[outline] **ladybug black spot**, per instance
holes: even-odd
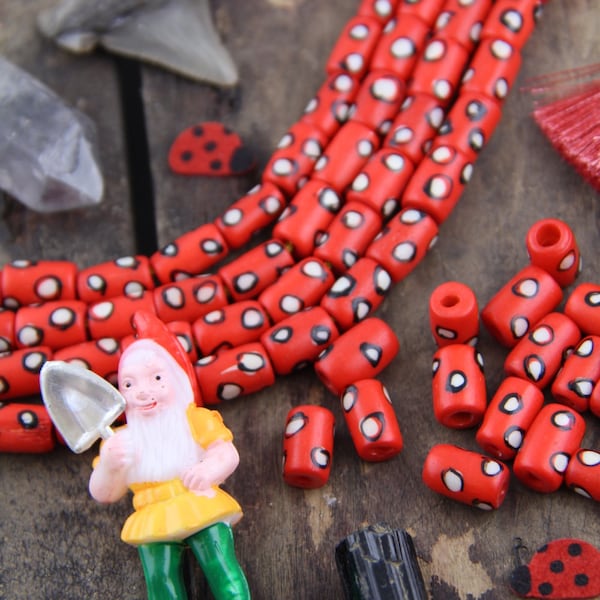
[[[210,169],[217,171],[221,169],[222,165],[222,162],[219,160],[214,160],[210,162]]]
[[[560,573],[565,570],[564,569],[564,563],[560,560],[555,560],[550,563],[550,571],[554,573]]]
[[[545,583],[541,583],[538,587],[538,590],[542,597],[544,596],[548,596],[553,592],[553,588],[552,584],[548,582],[543,582]]]
[[[199,126],[195,126],[192,130],[193,135],[197,137],[202,137],[200,136],[204,135],[204,131],[203,127]]]
[[[210,152],[214,151],[217,147],[217,142],[214,141],[210,141],[204,144],[204,150],[208,152]]]
[[[575,575],[574,580],[575,585],[579,587],[583,587],[589,584],[589,579],[587,575],[583,573],[580,573]]]
[[[188,150],[189,151],[183,151],[180,156],[181,160],[185,162],[189,162],[193,157],[193,153],[192,152]]]
[[[580,544],[576,543],[569,544],[567,553],[571,556],[577,556],[581,555],[582,551],[582,548]]]

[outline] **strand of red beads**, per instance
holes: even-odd
[[[381,447],[375,443],[386,425],[376,407],[364,407],[363,419],[353,417],[363,380],[373,380],[400,350],[396,337],[385,323],[372,315],[393,285],[413,270],[437,239],[439,228],[454,208],[471,174],[473,163],[499,121],[502,104],[519,70],[522,48],[532,32],[544,2],[538,0],[363,0],[342,32],[326,64],[327,78],[300,118],[282,139],[257,185],[218,218],[184,234],[150,257],[127,257],[82,270],[69,261],[16,261],[2,268],[0,287],[5,310],[0,315],[0,336],[5,352],[0,359],[0,400],[12,400],[39,392],[39,370],[47,359],[78,361],[113,382],[121,346],[132,333],[130,316],[139,309],[152,311],[178,333],[191,354],[205,404],[213,404],[270,386],[278,376],[312,363],[326,387],[342,399],[359,455],[381,461],[402,448],[400,432],[394,421],[392,441]],[[40,406],[9,404],[0,411],[0,427],[15,434],[2,437],[1,451],[40,452],[53,448],[52,426]],[[251,243],[257,230],[265,231],[276,219],[271,238],[218,268],[230,252]]]

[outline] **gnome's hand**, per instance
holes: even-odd
[[[230,442],[219,440],[209,446],[206,450],[202,458],[199,462],[184,473],[182,480],[184,485],[190,490],[201,495],[213,496],[215,492],[211,487],[223,483],[227,478],[237,467],[239,463],[239,455],[234,445]]]

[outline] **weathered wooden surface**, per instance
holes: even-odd
[[[442,498],[426,489],[419,476],[427,451],[436,442],[452,442],[475,450],[474,432],[449,431],[437,423],[431,413],[430,368],[434,346],[429,333],[426,308],[430,293],[438,284],[454,278],[472,286],[482,307],[508,278],[528,262],[523,241],[527,230],[540,217],[565,219],[574,230],[585,258],[582,280],[599,281],[600,198],[554,151],[530,118],[531,101],[517,89],[529,76],[596,62],[600,54],[600,2],[596,0],[552,0],[524,53],[522,73],[505,107],[502,123],[476,165],[474,176],[455,212],[441,229],[439,242],[413,274],[395,288],[377,314],[391,325],[400,339],[401,352],[381,377],[392,395],[404,437],[405,450],[388,463],[366,464],[357,458],[336,399],[325,390],[311,370],[279,380],[272,388],[221,407],[226,422],[234,433],[242,464],[226,485],[244,507],[245,517],[236,528],[236,546],[255,599],[341,597],[333,553],[336,542],[363,524],[384,520],[414,535],[423,573],[433,599],[502,600],[508,598],[507,579],[513,564],[513,544],[517,535],[532,549],[555,537],[578,536],[600,547],[599,506],[568,491],[545,495],[529,491],[513,477],[507,498],[500,510],[487,514]],[[256,182],[258,174],[221,180],[177,177],[169,172],[165,159],[170,144],[180,130],[201,120],[219,120],[235,129],[250,143],[263,167],[275,145],[323,80],[323,64],[343,24],[354,13],[356,2],[224,0],[215,4],[215,21],[242,74],[239,95],[226,94],[148,66],[142,69],[142,92],[149,135],[159,243],[164,244],[198,224],[212,220]],[[62,447],[47,456],[0,455],[0,597],[10,599],[144,598],[145,590],[136,550],[119,542],[120,525],[131,509],[127,500],[107,508],[93,502],[86,491],[93,451],[78,457]],[[39,216],[8,200],[0,226],[0,261],[18,258],[70,258],[85,266],[134,251],[121,120],[112,57],[101,53],[85,57],[69,56],[35,34],[34,14],[50,0],[23,3],[11,0],[0,7],[0,52],[41,79],[97,121],[108,192],[102,207],[58,216]],[[333,468],[329,483],[319,490],[305,491],[285,486],[280,473],[282,429],[288,409],[300,403],[322,404],[334,411],[337,423]],[[501,379],[504,350],[483,330],[480,348],[485,359],[488,388],[493,393]],[[208,597],[200,571],[190,562],[191,598]],[[600,448],[600,422],[589,417],[585,445]]]

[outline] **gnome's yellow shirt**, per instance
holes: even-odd
[[[218,522],[233,524],[242,518],[242,510],[236,500],[217,486],[212,486],[213,496],[199,495],[187,489],[179,478],[163,482],[130,484],[133,495],[133,505],[135,512],[127,518],[121,532],[121,540],[134,545],[166,541],[180,541],[209,526]],[[218,440],[231,441],[233,436],[230,430],[224,425],[221,415],[216,411],[196,406],[193,402],[187,409],[187,416],[193,437],[198,444],[205,448]]]

